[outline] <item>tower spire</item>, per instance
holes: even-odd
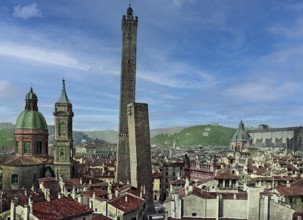
[[[58,103],[70,103],[70,102],[67,96],[65,88],[65,81],[63,77],[62,84],[62,91],[60,96],[57,102]]]

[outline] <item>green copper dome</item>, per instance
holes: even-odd
[[[28,100],[29,99],[33,100],[37,100],[37,95],[33,92],[32,87],[30,91],[30,92],[26,94],[26,95],[25,99]]]
[[[39,129],[48,129],[46,121],[43,115],[38,111],[28,110],[24,110],[19,116],[16,122],[16,128],[22,128]]]

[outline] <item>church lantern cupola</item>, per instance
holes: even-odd
[[[48,156],[48,127],[46,121],[44,117],[38,110],[38,99],[36,94],[34,93],[32,87],[29,93],[26,94],[25,101],[25,109],[19,116],[16,122],[15,133],[15,152],[16,156]]]

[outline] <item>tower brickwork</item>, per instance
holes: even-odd
[[[119,122],[119,133],[117,149],[117,169],[115,178],[116,182],[121,182],[125,183],[130,180],[129,148],[129,142],[128,137],[129,133],[128,130],[127,105],[135,101],[135,95],[136,73],[136,57],[137,37],[137,33],[138,17],[133,17],[133,11],[130,6],[127,10],[127,15],[123,15],[122,22],[122,51],[121,70],[120,99]]]
[[[62,177],[67,179],[72,178],[72,150],[73,146],[72,127],[72,119],[74,115],[72,109],[72,105],[69,100],[66,93],[65,88],[65,82],[63,79],[63,86],[61,95],[59,99],[55,104],[55,109],[54,113],[55,119],[55,124],[54,155],[54,163],[55,175],[58,177]]]
[[[144,187],[148,193],[148,213],[154,213],[153,194],[153,187],[152,185],[153,181],[152,174],[151,157],[150,136],[149,123],[148,108],[148,104],[142,103],[132,103],[128,105],[128,118],[129,138],[130,158],[131,180],[131,185],[138,188]]]

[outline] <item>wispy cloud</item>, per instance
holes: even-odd
[[[259,102],[272,101],[281,100],[286,97],[292,96],[298,88],[297,84],[293,82],[286,82],[281,85],[277,84],[276,81],[272,80],[265,81],[257,80],[253,82],[247,82],[239,85],[235,85],[225,90],[223,95],[227,96],[248,102]]]
[[[268,28],[270,32],[277,34],[281,34],[287,37],[292,38],[297,38],[299,39],[303,37],[303,17],[300,17],[293,25],[281,26],[273,26]]]
[[[77,59],[68,55],[63,52],[53,50],[49,50],[46,48],[41,48],[29,46],[21,45],[13,43],[7,42],[0,42],[0,55],[5,56],[9,56],[39,62],[45,63],[51,65],[61,66],[66,67],[82,70],[88,70],[88,66],[80,63]]]
[[[74,107],[75,109],[93,111],[98,111],[113,112],[118,112],[118,110],[116,109],[111,109],[103,108],[93,107],[83,106],[75,105]]]
[[[186,2],[191,3],[195,2],[193,1],[195,0],[172,0],[173,4],[178,7],[179,7]]]
[[[42,15],[41,11],[40,11],[35,3],[32,3],[34,4],[24,6],[18,5],[14,7],[13,16],[19,18],[26,19],[34,17],[41,17]]]

